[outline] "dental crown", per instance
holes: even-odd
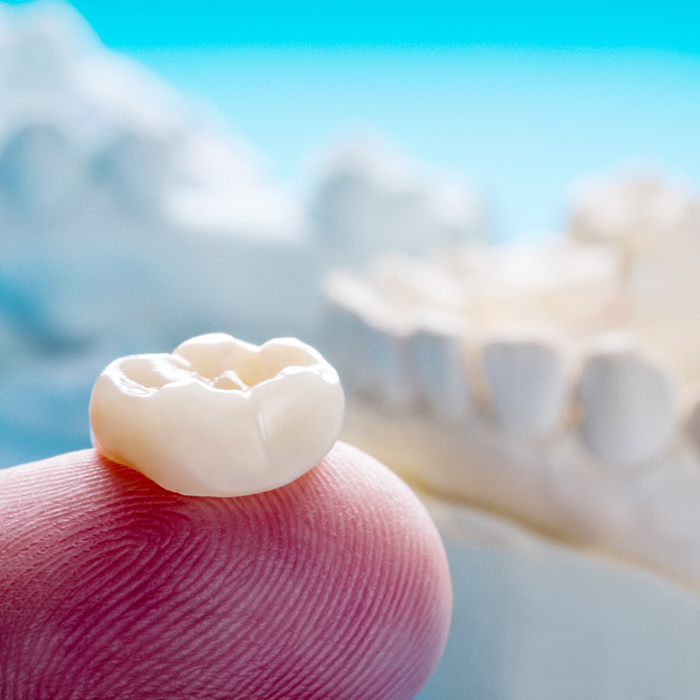
[[[258,347],[219,332],[193,338],[179,345],[171,354],[148,354],[123,357],[111,363],[97,379],[89,406],[94,445],[105,457],[135,469],[168,490],[192,496],[240,496],[272,490],[293,481],[312,468],[328,453],[338,437],[343,419],[344,397],[337,372],[315,349],[293,338],[273,339]]]

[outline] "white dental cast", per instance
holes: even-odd
[[[329,452],[337,437],[343,420],[344,398],[337,372],[316,350],[293,338],[273,339],[258,347],[219,332],[193,338],[181,344],[170,354],[132,355],[113,361],[97,379],[92,394],[90,412],[94,446],[107,458],[135,469],[170,491],[197,496],[240,496],[280,488],[308,471]]]
[[[623,468],[633,468],[660,455],[672,439],[676,428],[675,403],[676,391],[669,373],[641,353],[631,338],[621,334],[599,340],[598,346],[585,363],[579,388],[583,437],[590,449],[604,462]]]
[[[484,351],[484,369],[486,373],[494,418],[501,427],[512,432],[527,435],[545,435],[552,432],[562,424],[567,397],[566,359],[568,354],[566,340],[551,329],[525,326],[502,333],[485,342]]]

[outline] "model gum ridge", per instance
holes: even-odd
[[[337,269],[325,277],[330,347],[350,401],[343,438],[373,454],[429,493],[498,513],[579,548],[641,565],[700,592],[700,360],[700,335],[692,321],[690,300],[697,297],[696,262],[700,253],[700,208],[688,194],[652,179],[640,178],[602,187],[578,202],[567,239],[538,246],[458,246],[419,258],[393,254],[375,258],[364,273]]]
[[[123,357],[110,364],[97,379],[92,394],[90,414],[94,446],[109,459],[134,468],[168,490],[195,496],[238,496],[267,491],[286,485],[310,469],[328,453],[338,437],[343,419],[344,398],[337,372],[313,348],[293,338],[274,339],[258,347],[219,332],[190,339],[177,347],[171,354],[148,354]]]

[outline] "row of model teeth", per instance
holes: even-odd
[[[670,373],[645,355],[627,335],[604,338],[582,358],[576,358],[572,346],[552,330],[533,327],[514,328],[480,339],[465,333],[464,327],[449,316],[429,313],[421,323],[401,325],[401,318],[384,314],[352,279],[339,275],[328,277],[325,291],[328,303],[329,359],[336,364],[348,394],[366,397],[393,411],[407,413],[423,410],[433,417],[459,426],[486,416],[505,431],[533,438],[545,438],[566,429],[578,430],[584,443],[601,461],[621,467],[633,467],[659,455],[676,440],[681,421],[676,386]],[[696,401],[685,422],[696,439],[700,439],[700,404]]]

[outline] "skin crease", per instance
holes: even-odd
[[[266,493],[236,498],[196,498],[167,492],[132,469],[110,462],[91,449],[0,471],[0,700],[180,700],[336,698],[340,700],[403,700],[414,697],[432,672],[445,645],[451,613],[451,588],[446,558],[438,533],[422,505],[405,484],[381,464],[357,450],[339,442],[317,466],[287,486]]]

